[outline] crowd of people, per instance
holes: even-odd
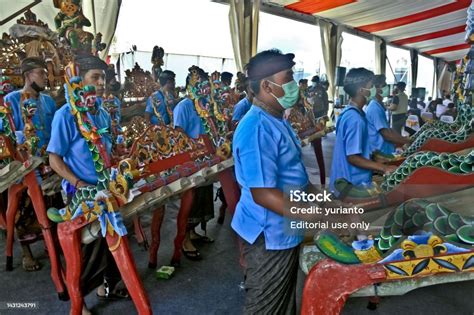
[[[241,250],[245,263],[245,313],[295,313],[295,294],[299,247],[303,239],[301,235],[288,235],[285,231],[285,201],[284,188],[289,186],[307,189],[310,183],[302,158],[300,140],[286,118],[293,107],[304,100],[312,106],[312,119],[326,116],[329,110],[328,83],[317,76],[312,77],[310,86],[305,78],[296,83],[293,72],[294,54],[282,54],[279,50],[266,50],[251,58],[245,69],[246,79],[239,83],[245,87],[240,99],[234,106],[230,124],[233,131],[232,151],[235,162],[235,177],[241,189],[241,195],[231,225],[242,240]],[[116,115],[111,115],[109,108],[103,105],[105,97],[118,87],[114,76],[108,76],[109,66],[96,56],[89,55],[76,59],[84,85],[94,87],[98,97],[95,102],[85,102],[83,107],[77,108],[68,103],[57,106],[52,98],[44,93],[47,82],[47,66],[41,58],[27,58],[22,61],[23,88],[9,94],[5,99],[12,107],[15,128],[19,137],[24,126],[21,104],[22,100],[34,98],[38,108],[34,117],[36,132],[40,139],[39,146],[48,153],[50,166],[63,179],[62,183],[67,205],[78,188],[98,184],[98,178],[89,146],[77,126],[74,111],[87,112],[90,125],[102,131],[100,139],[100,154],[104,160],[110,159],[115,141],[111,132],[113,123],[120,125],[121,103],[117,96],[113,99]],[[348,103],[338,118],[329,187],[336,196],[345,193],[336,191],[334,184],[337,179],[344,179],[352,185],[371,187],[373,173],[390,174],[396,167],[374,161],[371,156],[377,151],[392,155],[398,147],[410,144],[410,139],[400,135],[409,113],[432,112],[437,119],[442,115],[455,115],[455,110],[449,95],[443,100],[431,100],[426,104],[406,95],[404,82],[398,82],[390,97],[385,75],[376,75],[365,68],[353,68],[347,74],[344,81],[344,91],[348,97]],[[189,94],[180,99],[176,93],[175,72],[165,69],[158,77],[160,88],[147,98],[144,118],[151,124],[164,125],[180,130],[192,139],[207,133],[195,104]],[[108,300],[129,297],[128,292],[120,285],[120,276],[103,239],[82,247],[85,264],[82,280],[82,289],[84,294],[96,288],[98,297]],[[206,223],[214,217],[213,185],[193,189],[193,204],[182,249],[183,254],[192,261],[203,259],[194,241],[209,243],[215,242],[206,232]],[[208,73],[197,67],[197,80],[202,84],[199,92],[205,103],[210,100],[210,84],[217,84],[222,88],[231,89],[233,74],[226,72],[222,73],[219,81],[212,82]],[[223,224],[226,205],[221,193],[222,206],[219,212],[218,223]],[[313,143],[316,151],[321,149],[321,139]],[[198,234],[195,229],[199,224],[205,235]],[[391,112],[391,126],[387,117],[387,111]]]

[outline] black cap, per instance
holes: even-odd
[[[233,74],[229,72],[222,72],[221,75],[221,81],[231,81],[233,77]]]
[[[86,55],[84,56],[78,56],[75,60],[77,63],[81,72],[87,71],[93,69],[103,70],[105,71],[109,70],[107,65],[103,60],[96,56],[90,55]]]
[[[44,60],[38,57],[30,57],[23,59],[21,62],[21,71],[23,75],[26,72],[34,69],[39,68],[47,69],[46,62],[45,64]]]
[[[406,87],[406,83],[402,81],[396,83],[397,88],[404,90]]]
[[[255,81],[256,80],[260,80],[270,76],[286,69],[291,69],[295,64],[294,60],[295,55],[291,53],[283,54],[275,55],[260,63],[256,64],[252,67],[247,67],[248,73],[247,73],[249,80]]]

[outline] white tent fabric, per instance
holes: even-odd
[[[327,72],[328,81],[330,85],[328,92],[329,99],[333,100],[335,91],[335,77],[336,67],[340,65],[342,53],[341,47],[343,38],[342,37],[342,27],[336,25],[332,23],[321,20],[319,24],[321,36],[321,41],[324,61]],[[331,107],[328,112],[332,112],[332,105]]]
[[[361,0],[359,1],[354,1],[346,5],[335,7],[334,9],[328,10],[318,13],[318,16],[338,21],[339,23],[355,27],[376,23],[385,20],[391,20],[405,16],[407,12],[419,12],[427,10],[456,1],[450,0],[441,0],[419,1],[408,0],[384,1]]]
[[[440,96],[442,95],[442,91],[450,91],[452,82],[452,74],[449,70],[449,68],[448,64],[445,64],[442,70],[439,78],[437,83],[438,91],[438,95]]]
[[[260,5],[260,0],[230,0],[229,19],[234,55],[235,60],[238,71],[243,71],[244,66],[246,65],[251,57],[256,54],[257,50],[258,32],[258,28]]]
[[[472,0],[442,0],[420,1],[405,0],[391,1],[353,0],[323,1],[301,0],[269,0],[270,5],[284,7],[284,9],[312,15],[375,35],[395,44],[416,49],[420,52],[449,61],[459,59],[464,56],[468,49],[468,45],[464,43],[464,28],[467,16],[467,10]]]
[[[101,32],[102,36],[102,41],[107,44],[107,48],[99,54],[102,59],[106,57],[116,29],[121,4],[121,0],[114,0],[110,1],[104,0],[83,0],[83,11],[85,16],[88,17],[92,24],[89,28],[84,29],[94,34]]]
[[[107,44],[107,49],[101,53],[101,58],[105,57],[112,41],[117,22],[118,15],[120,10],[121,0],[83,0],[83,14],[94,24],[93,14],[93,7],[95,10],[95,30],[103,34],[102,41]],[[32,7],[31,11],[36,14],[37,18],[48,24],[51,30],[55,31],[55,27],[54,18],[59,11],[53,4],[53,0],[44,0]],[[2,21],[12,14],[32,3],[34,0],[0,0],[0,19]],[[9,30],[23,14],[21,14],[8,22],[0,26],[0,33],[9,33]],[[84,30],[94,33],[94,25]]]

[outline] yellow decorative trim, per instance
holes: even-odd
[[[449,255],[408,260],[404,261],[388,263],[385,267],[387,274],[387,279],[395,280],[396,279],[404,279],[416,277],[432,275],[440,273],[467,272],[474,272],[474,266],[463,270],[464,263],[474,254],[471,251],[466,253]],[[394,267],[406,273],[406,275],[399,274],[389,269],[390,267]],[[416,267],[420,268],[423,264],[427,265],[416,273]],[[446,265],[446,266],[441,265],[434,260]],[[445,267],[449,265],[451,268]]]
[[[113,252],[117,250],[121,244],[121,241],[122,237],[118,236],[118,240],[117,240],[116,244],[115,244],[111,247],[109,247],[110,252]]]
[[[380,261],[382,258],[380,254],[377,249],[373,246],[367,250],[354,250],[354,252],[359,259],[362,263],[374,263]]]

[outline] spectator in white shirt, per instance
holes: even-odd
[[[450,104],[448,103],[452,103],[451,97],[450,94],[447,94],[445,97],[444,101],[443,99],[443,105],[447,107]]]
[[[442,103],[443,104],[438,104],[436,108],[436,116],[439,118],[447,111],[448,107],[449,104],[452,103],[451,97],[448,93],[445,97],[445,98]]]

